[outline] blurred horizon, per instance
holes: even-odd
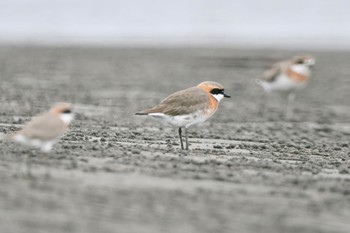
[[[181,0],[174,2],[167,2],[159,0],[115,0],[25,0],[2,0],[0,4],[0,42],[7,43],[63,44],[118,45],[153,45],[157,46],[178,45],[244,46],[249,47],[272,47],[350,49],[350,43],[350,2],[345,0],[337,0],[333,1],[319,0],[284,2],[276,0],[249,0],[242,2],[226,0],[213,1],[209,0]]]

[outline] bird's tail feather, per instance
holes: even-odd
[[[135,113],[135,115],[148,115],[148,113],[142,112],[139,112]]]
[[[16,135],[17,134],[13,132],[11,133],[6,134],[4,133],[0,133],[0,140],[4,141],[5,140],[13,140]]]
[[[254,79],[253,82],[258,85],[261,86],[263,86],[263,81],[260,79]]]

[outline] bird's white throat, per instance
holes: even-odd
[[[60,119],[66,124],[69,125],[74,118],[74,114],[72,113],[63,113],[59,115]]]
[[[221,99],[222,100],[224,97],[224,95],[222,94],[212,94],[212,95],[216,100],[217,98],[217,100],[219,103]]]
[[[305,75],[309,76],[311,72],[309,67],[306,65],[296,64],[291,66],[292,70],[303,75]]]

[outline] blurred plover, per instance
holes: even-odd
[[[74,115],[72,111],[72,104],[68,103],[60,103],[51,108],[50,111],[37,116],[36,116],[23,127],[23,129],[13,134],[8,136],[8,138],[20,143],[40,148],[44,152],[49,152],[52,148],[53,144],[57,142],[62,135],[67,131],[69,125],[73,119]]]
[[[194,87],[192,87],[176,92],[172,94],[162,101],[155,107],[136,113],[136,115],[149,115],[163,122],[179,127],[178,130],[181,146],[182,150],[184,147],[182,137],[182,128],[185,128],[186,150],[188,150],[189,146],[188,141],[187,128],[193,125],[204,122],[216,112],[220,100],[225,97],[230,99],[230,95],[225,94],[223,86],[218,83],[210,81],[205,81]]]
[[[288,118],[291,114],[291,104],[295,97],[295,90],[301,89],[307,85],[311,77],[311,69],[315,64],[315,59],[311,56],[305,56],[296,56],[289,60],[283,61],[276,63],[268,70],[264,72],[261,78],[256,80],[256,83],[261,86],[266,94],[275,92],[285,94],[288,98],[288,102],[286,110],[286,115]]]

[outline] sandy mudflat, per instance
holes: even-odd
[[[47,109],[53,103],[66,100],[75,103],[79,113],[69,132],[48,155],[10,142],[0,141],[0,232],[32,233],[61,232],[115,232],[152,233],[195,232],[202,233],[225,232],[273,233],[312,232],[350,232],[350,89],[350,53],[332,52],[311,52],[317,59],[313,81],[297,95],[294,119],[284,120],[285,99],[272,95],[264,117],[257,114],[262,91],[252,83],[271,63],[291,56],[298,52],[221,49],[156,49],[20,47],[2,46],[0,50],[0,132],[5,133],[19,129],[31,116]],[[192,128],[190,132],[191,152],[180,151],[176,130],[147,118],[134,116],[134,112],[154,105],[174,91],[197,84],[205,79],[221,82],[233,98],[222,101],[219,111],[211,120],[199,127]],[[33,177],[26,176],[25,161],[28,156]]]

